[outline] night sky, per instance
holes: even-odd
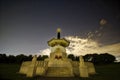
[[[16,54],[20,54],[24,53],[29,54],[36,53],[43,49],[48,48],[47,41],[54,37],[56,37],[56,30],[58,27],[62,29],[62,37],[67,36],[78,36],[84,38],[86,38],[88,33],[90,32],[95,35],[92,38],[105,45],[108,44],[120,43],[120,8],[118,0],[0,0],[0,53],[4,53],[16,55]],[[97,36],[99,32],[100,36]]]

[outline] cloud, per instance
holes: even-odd
[[[99,52],[110,53],[117,56],[118,55],[120,55],[120,43],[114,43],[116,44],[107,45],[99,48]]]
[[[101,46],[99,45],[102,45],[97,42],[93,40],[85,39],[77,37],[71,36],[68,37],[64,37],[71,42],[70,43],[69,47],[67,47],[66,52],[67,50],[67,54],[73,54],[77,56],[82,55],[88,54],[91,53],[91,54],[94,53],[109,53],[116,56],[120,55],[120,43],[113,44]],[[50,53],[50,49],[46,48],[48,49],[45,49],[41,51],[40,50],[40,55],[49,55]]]
[[[111,54],[115,56],[117,61],[120,62],[120,43],[111,44],[107,45],[103,45],[93,40],[91,40],[87,38],[86,39],[82,38],[75,36],[77,37],[73,36],[64,37],[66,38],[66,39],[70,41],[70,43],[69,47],[66,48],[67,55],[68,54],[74,54],[76,56],[89,54],[98,53],[98,54],[103,53],[107,53]],[[42,50],[38,53],[36,54],[39,55],[50,55],[50,48],[45,48],[47,49]]]

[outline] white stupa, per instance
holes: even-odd
[[[51,50],[50,55],[51,56],[43,61],[37,61],[37,56],[34,56],[32,60],[33,61],[27,61],[23,62],[20,68],[19,73],[24,74],[26,74],[27,77],[39,76],[52,77],[72,77],[76,76],[83,77],[89,77],[89,74],[94,74],[96,73],[95,70],[93,63],[89,62],[84,62],[84,60],[81,55],[80,57],[80,61],[72,61],[72,60],[67,58],[66,47],[68,47],[70,42],[64,38],[62,38],[60,37],[60,33],[61,31],[59,27],[57,30],[57,38],[54,38],[48,41],[48,45],[49,45]]]

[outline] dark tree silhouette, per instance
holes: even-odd
[[[6,54],[0,54],[0,63],[6,63],[7,62],[7,58]]]
[[[112,55],[108,53],[96,54],[97,53],[93,54],[88,54],[84,56],[85,61],[89,61],[94,63],[95,64],[104,64],[113,63],[115,60],[115,56]]]
[[[37,59],[38,60],[42,60],[42,56],[40,54]]]
[[[16,57],[13,55],[9,55],[7,59],[7,62],[10,63],[15,63],[16,61]]]
[[[106,53],[102,54],[100,54],[101,62],[106,63],[113,63],[115,61],[115,57],[113,55]]]
[[[16,58],[16,62],[18,63],[22,63],[23,61],[27,61],[27,56],[23,54],[19,54],[21,55],[17,55]]]
[[[27,61],[31,61],[33,57],[34,56],[30,55],[27,57]]]
[[[75,59],[75,61],[79,61],[79,56],[76,56]]]
[[[73,54],[69,54],[68,57],[70,59],[74,61],[75,60],[75,56]]]
[[[104,64],[113,63],[115,60],[115,56],[112,55],[108,53],[104,53],[100,54],[95,53],[93,54],[87,54],[84,56],[83,57],[85,61],[89,61],[94,63],[95,64]],[[0,63],[22,63],[24,61],[31,61],[33,57],[32,55],[27,56],[23,54],[20,54],[16,56],[12,55],[7,56],[6,54],[0,54]],[[69,54],[68,57],[70,59],[74,61],[79,61],[79,56],[74,56],[73,54]],[[44,56],[39,55],[37,59],[37,60],[41,60],[42,61],[46,59],[47,57],[48,59],[48,55],[42,55]]]
[[[46,59],[47,57],[48,59],[48,55],[42,55],[44,56],[39,55],[37,59],[37,60],[41,60],[42,61]]]

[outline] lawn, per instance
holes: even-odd
[[[118,64],[114,64],[100,65],[95,66],[97,74],[96,75],[92,75],[88,78],[81,78],[77,77],[71,78],[51,78],[41,77],[27,78],[25,77],[27,76],[23,75],[18,74],[18,73],[20,66],[19,64],[0,64],[0,80],[54,80],[52,79],[57,80],[120,80],[120,63]]]

